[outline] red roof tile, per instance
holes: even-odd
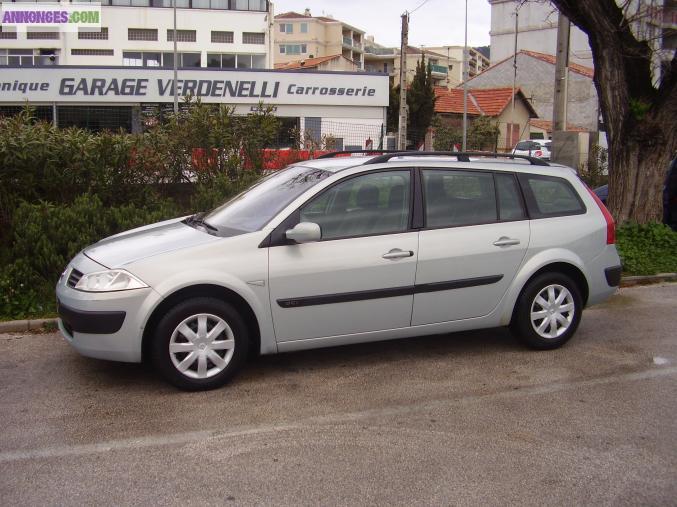
[[[503,88],[479,89],[477,88],[468,90],[468,114],[492,116],[499,116],[511,102],[513,93],[511,87]],[[444,88],[435,88],[436,98],[435,112],[440,113],[452,113],[463,114],[463,88],[457,88],[449,90]],[[516,98],[521,98],[533,117],[537,117],[536,113],[519,88],[515,90]]]
[[[435,88],[435,93],[436,97],[435,108],[435,113],[463,113],[463,89],[457,89]],[[482,113],[477,108],[469,95],[468,100],[468,114],[473,115],[481,115]]]

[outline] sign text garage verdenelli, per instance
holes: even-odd
[[[177,91],[180,96],[192,95],[206,102],[268,102],[274,104],[304,104],[385,106],[388,102],[388,77],[362,74],[263,72],[181,70],[177,82]],[[133,68],[86,68],[51,67],[38,69],[30,68],[8,68],[0,79],[0,99],[4,102],[12,101],[51,102],[78,101],[125,102],[136,99],[146,102],[171,100],[174,93],[174,82],[169,69]]]

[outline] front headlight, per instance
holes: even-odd
[[[107,292],[143,288],[149,287],[144,283],[133,275],[123,270],[107,270],[83,275],[74,288],[78,290],[89,292]]]

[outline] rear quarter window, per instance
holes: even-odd
[[[537,175],[522,174],[518,177],[525,195],[529,212],[531,218],[540,218],[581,214],[585,213],[586,209],[581,199],[571,184],[563,178]]]

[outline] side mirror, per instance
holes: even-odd
[[[287,239],[295,241],[297,243],[305,243],[319,241],[321,238],[321,229],[318,224],[310,222],[301,222],[292,229],[286,231],[286,235]]]

